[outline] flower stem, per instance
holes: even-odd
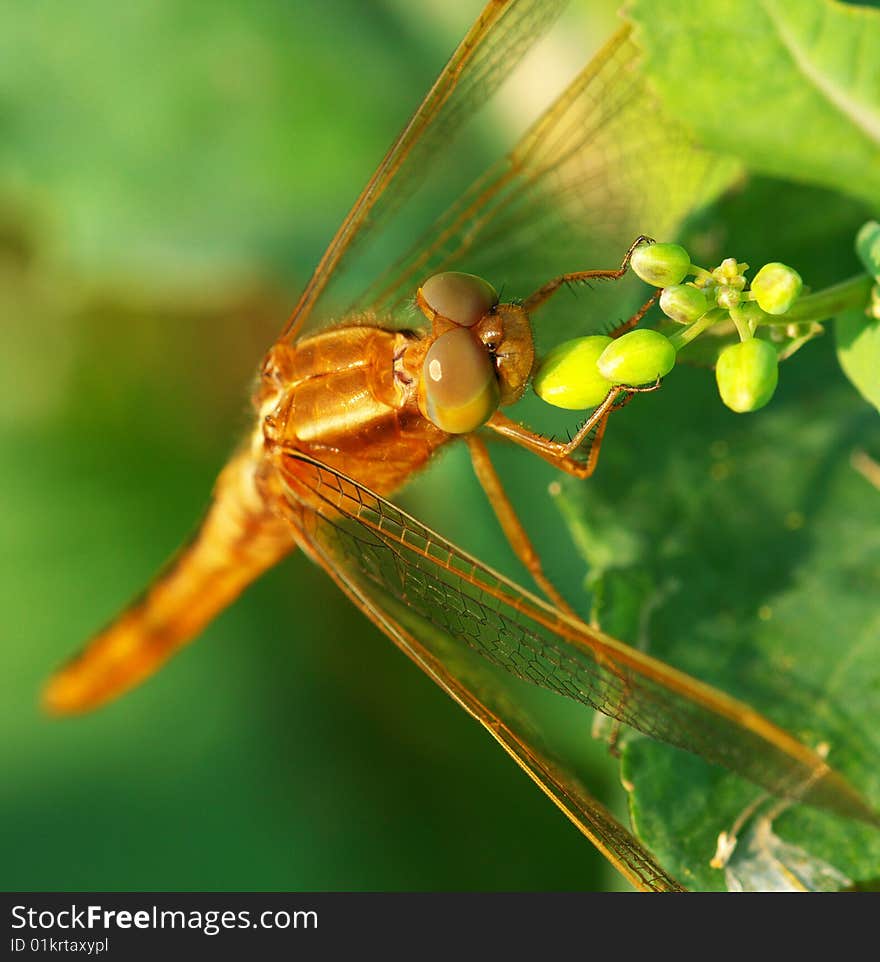
[[[734,311],[730,316],[737,330],[741,342],[744,342],[752,338],[753,334],[748,322],[744,320],[737,314]]]
[[[766,315],[759,323],[767,325],[784,325],[826,320],[842,311],[852,308],[862,307],[867,304],[874,281],[868,274],[861,274],[823,290],[801,297],[788,312],[777,316]]]
[[[705,331],[713,324],[727,316],[727,312],[722,309],[716,308],[706,312],[699,318],[685,329],[670,336],[669,339],[677,351],[681,349]]]
[[[694,275],[695,281],[699,285],[704,285],[713,281],[714,280],[712,272],[692,263],[688,272],[690,274]]]

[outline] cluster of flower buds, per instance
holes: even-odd
[[[674,368],[677,351],[715,324],[732,319],[741,340],[722,349],[716,363],[716,380],[722,401],[735,412],[754,411],[764,406],[772,397],[778,381],[777,350],[770,341],[754,336],[761,323],[789,312],[802,291],[802,279],[794,269],[777,262],[764,265],[749,283],[746,276],[749,266],[730,257],[710,271],[692,264],[689,253],[678,244],[645,242],[634,250],[629,263],[634,273],[645,282],[660,289],[659,306],[666,316],[683,327],[682,331],[669,337],[650,329],[635,329],[615,339],[600,336],[582,337],[561,344],[548,353],[532,381],[536,394],[557,407],[582,410],[599,404],[613,385],[640,387],[657,381]],[[880,259],[880,224],[872,240]]]
[[[665,315],[680,323],[691,323],[714,307],[727,311],[753,304],[764,314],[779,316],[790,310],[800,294],[803,286],[799,273],[786,265],[775,262],[763,265],[749,285],[746,278],[749,265],[729,256],[711,271],[693,265],[686,250],[677,244],[657,244],[645,243],[634,250],[630,264],[635,274],[648,284],[661,288],[660,305]],[[693,281],[684,281],[690,275],[695,276]]]
[[[676,348],[666,336],[652,329],[635,329],[615,339],[600,335],[580,337],[559,344],[544,358],[533,379],[533,388],[540,398],[557,407],[574,410],[584,410],[595,407],[603,401],[613,386],[632,386],[647,385],[658,381],[672,370],[676,359]]]

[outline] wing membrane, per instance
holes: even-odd
[[[489,98],[559,14],[569,0],[490,0],[451,58],[422,103],[388,152],[335,235],[295,308],[282,335],[294,339],[312,314],[331,278],[344,268],[356,241],[361,245],[368,231],[375,235],[376,229],[416,188],[432,165],[437,163],[475,107]],[[326,320],[326,314],[319,310],[316,323]]]
[[[746,705],[567,616],[496,573],[357,482],[306,456],[292,453],[284,457],[292,525],[314,546],[313,551],[329,557],[375,601],[375,608],[395,611],[401,626],[431,650],[431,642],[465,654],[472,654],[520,679],[592,707],[652,737],[687,750],[726,767],[778,795],[805,800],[844,815],[876,823],[878,818],[857,792],[819,756]]]
[[[663,869],[635,838],[586,789],[580,780],[570,774],[537,745],[539,740],[519,711],[514,711],[486,685],[485,675],[465,667],[460,659],[450,658],[447,650],[439,657],[422,644],[392,613],[381,593],[358,565],[351,564],[347,546],[331,522],[320,516],[313,516],[307,530],[301,528],[302,546],[312,559],[321,565],[353,602],[411,658],[425,673],[486,729],[526,773],[636,889],[657,892],[684,891],[683,887]],[[506,721],[499,716],[502,710],[507,717]]]
[[[645,82],[641,56],[627,25],[614,35],[506,157],[499,161],[433,225],[415,246],[366,292],[353,309],[371,309],[380,316],[402,313],[419,283],[435,271],[462,268],[504,285],[505,296],[525,296],[552,276],[579,269],[615,267],[632,240],[641,233],[671,239],[688,213],[730,181],[735,166],[695,146],[677,120],[667,115]],[[580,333],[590,329],[581,313],[576,320]],[[551,324],[555,337],[561,330],[559,322]],[[563,306],[569,317],[575,314],[568,303]]]

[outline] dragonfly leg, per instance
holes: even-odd
[[[610,754],[615,758],[619,758],[621,754],[619,744],[622,728],[622,723],[619,717],[613,717],[611,721],[611,729],[608,736],[607,743],[607,747]],[[627,686],[620,696],[617,708],[617,711],[622,713],[625,709],[628,701],[629,693],[628,681],[624,677],[622,681]]]
[[[544,594],[560,609],[575,618],[580,618],[545,574],[539,556],[517,514],[492,463],[485,443],[477,435],[466,435],[466,440],[476,475],[512,549]]]
[[[579,442],[578,435],[594,430],[593,441],[586,461],[576,461],[569,455],[560,457],[556,452],[541,449],[555,444],[560,452],[570,446],[550,441],[497,413],[487,425],[502,435],[536,453],[550,463],[580,478],[588,478],[595,469],[608,418],[612,411],[625,405],[634,396],[629,390],[621,394],[613,390],[571,442],[576,447]],[[530,572],[534,580],[557,605],[567,612],[572,611],[567,605],[561,604],[556,591],[539,569],[535,571],[520,551],[514,534],[509,531],[504,517],[502,505],[506,507],[530,549],[531,544],[503,491],[491,465],[484,444],[470,435],[468,441],[476,472],[515,552]],[[620,755],[619,743],[622,732],[622,722],[630,699],[631,685],[627,674],[609,661],[605,667],[618,678],[617,690],[607,709],[597,713],[597,719],[607,720],[610,715],[611,726],[607,736],[608,751],[616,758]],[[482,455],[495,479],[498,494],[482,477],[474,442],[482,448]],[[603,737],[600,725],[594,724],[593,737]],[[599,624],[591,622],[594,627],[602,629]]]
[[[584,479],[590,477],[596,467],[600,447],[611,405],[605,406],[604,401],[602,415],[597,421],[591,417],[589,430],[595,430],[595,434],[586,460],[578,460],[571,456],[570,445],[547,438],[510,419],[498,412],[486,423],[488,427],[502,437],[522,447],[563,471],[576,477]],[[578,440],[581,430],[572,440]]]
[[[531,431],[497,411],[486,425],[500,435],[524,447],[566,472],[580,478],[588,478],[595,469],[608,415],[628,403],[634,394],[654,391],[660,384],[659,378],[656,383],[640,387],[616,386],[611,389],[605,399],[591,414],[567,443],[558,442]],[[620,268],[615,271],[597,271],[563,275],[546,284],[523,302],[527,311],[543,303],[563,284],[572,279],[584,279],[590,276],[619,277],[625,272],[633,252],[638,245],[650,239],[641,234],[627,252]],[[610,335],[615,339],[635,326],[655,303],[660,292],[654,292],[632,316],[611,330]],[[595,434],[586,460],[577,460],[572,455],[591,433]]]
[[[586,282],[590,280],[615,280],[621,278],[627,271],[633,252],[642,243],[651,240],[644,235],[640,235],[633,243],[627,251],[619,268],[608,270],[591,270],[567,273],[558,276],[549,281],[524,300],[523,307],[527,313],[531,313],[552,297],[559,289],[567,285]]]
[[[514,552],[527,569],[535,582],[559,609],[581,621],[580,616],[571,608],[543,571],[540,559],[514,509],[491,462],[486,446],[480,438],[469,434],[466,438],[476,474]],[[605,665],[618,679],[619,688],[613,704],[611,729],[608,739],[608,748],[612,755],[619,756],[618,743],[621,731],[621,720],[629,698],[630,684],[626,674],[619,671],[617,666],[610,662]],[[607,413],[600,419],[588,462],[578,463],[579,467],[586,467],[585,477],[594,471],[599,446],[607,421]]]
[[[556,441],[535,432],[497,411],[488,422],[486,426],[501,436],[526,449],[569,474],[582,479],[590,477],[596,466],[608,416],[628,403],[635,394],[651,392],[659,387],[659,380],[654,384],[642,387],[613,387],[604,400],[583,423],[573,437],[567,442]],[[592,432],[593,438],[586,460],[574,459],[573,454]]]
[[[632,329],[644,316],[659,298],[660,291],[656,290],[646,302],[628,319],[615,327],[608,332],[610,337],[617,338]]]

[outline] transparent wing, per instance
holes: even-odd
[[[493,166],[430,229],[411,250],[372,285],[351,308],[406,318],[417,285],[438,270],[462,269],[485,277],[503,290],[505,299],[524,297],[553,276],[577,270],[615,267],[639,233],[672,240],[686,216],[730,182],[736,166],[695,146],[676,119],[667,115],[646,82],[641,56],[627,25],[614,35],[506,157]],[[554,341],[571,329],[581,334],[609,326],[618,318],[608,311],[628,312],[625,294],[616,288],[604,302],[591,298],[583,304],[561,297],[543,309],[538,329],[551,329]]]
[[[563,765],[556,762],[540,744],[541,739],[520,708],[514,710],[502,693],[503,687],[490,685],[486,673],[443,647],[441,638],[436,638],[430,648],[417,639],[392,612],[387,600],[360,568],[350,564],[346,543],[323,517],[313,517],[307,531],[301,530],[302,546],[312,559],[323,567],[350,599],[382,630],[437,684],[486,729],[527,774],[637,890],[659,892],[684,891],[683,887],[660,866],[649,852],[587,791],[582,782]]]
[[[305,329],[325,324],[332,318],[333,298],[322,301],[331,280],[339,277],[352,259],[355,248],[364,251],[367,237],[374,239],[393,211],[399,210],[424,179],[431,168],[437,166],[451,146],[458,131],[479,105],[485,103],[559,14],[569,0],[490,0],[451,58],[426,97],[386,155],[334,237],[290,317],[282,336],[292,339]]]
[[[284,462],[289,518],[312,554],[369,607],[368,613],[399,642],[394,624],[443,664],[466,658],[477,662],[605,713],[651,737],[698,754],[732,770],[777,795],[801,799],[841,814],[876,823],[878,818],[859,794],[818,755],[744,704],[561,613],[487,567],[355,481],[306,456],[289,453]]]

